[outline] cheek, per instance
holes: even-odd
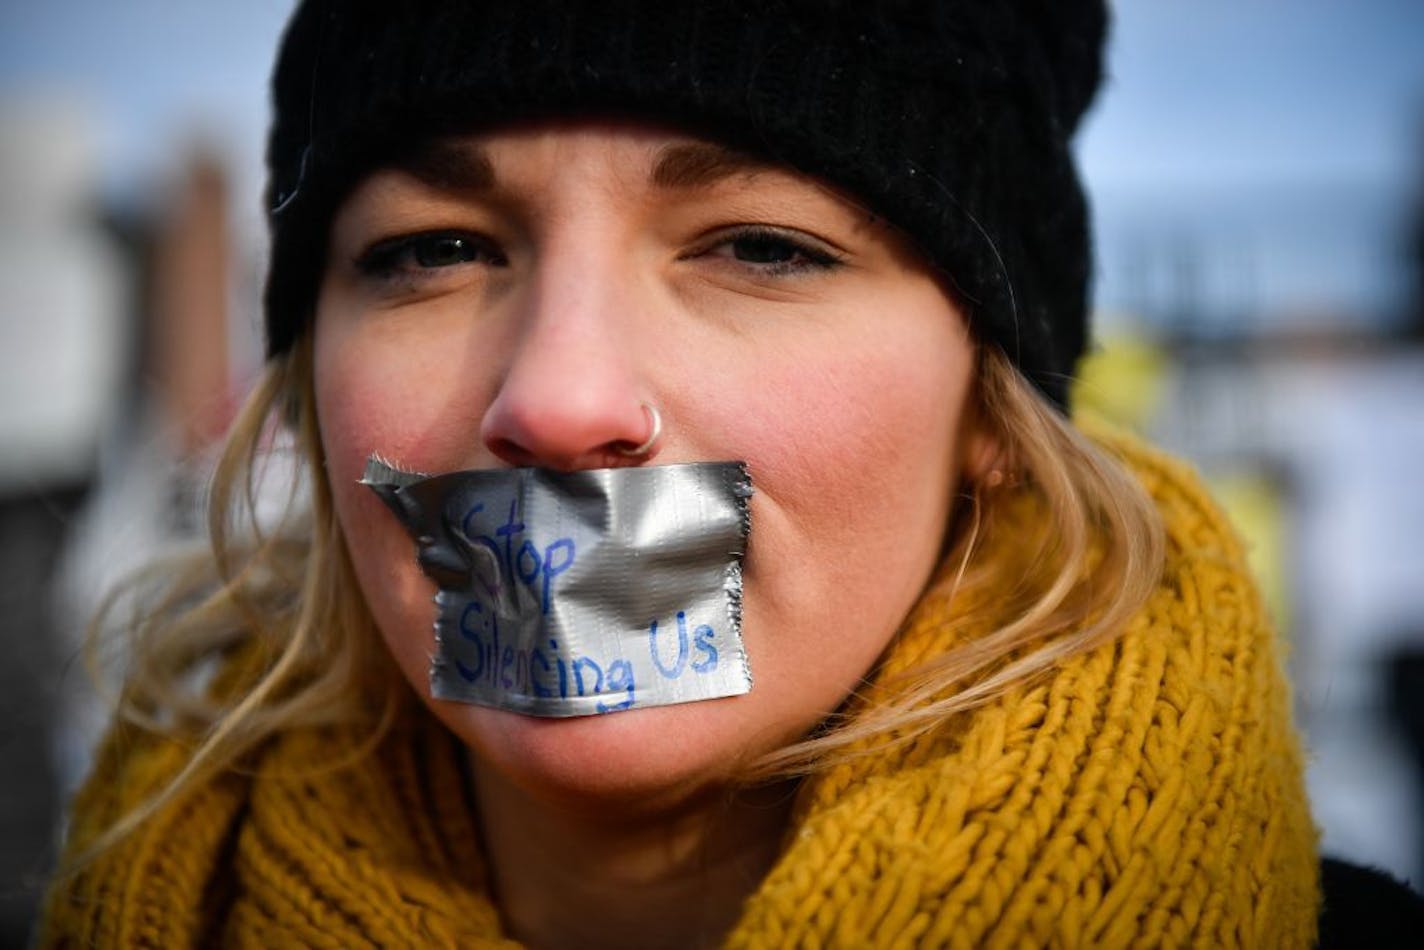
[[[439,358],[429,347],[413,346],[378,334],[349,332],[339,321],[318,316],[315,343],[314,390],[326,471],[336,514],[361,590],[380,631],[400,666],[415,685],[424,682],[433,644],[431,599],[435,588],[419,569],[413,541],[374,493],[360,482],[367,458],[374,452],[407,468],[434,472],[465,466],[477,444],[479,388],[455,372],[454,361]]]
[[[841,544],[883,544],[893,537],[938,532],[942,525],[926,525],[924,516],[905,521],[904,512],[946,505],[958,457],[959,429],[972,363],[972,350],[952,332],[922,332],[848,348],[817,347],[792,358],[758,364],[741,390],[746,400],[731,413],[739,420],[735,432],[770,502]]]
[[[447,333],[397,326],[386,332],[341,326],[337,320],[318,321],[315,354],[315,380],[318,416],[333,481],[340,477],[359,478],[367,456],[374,452],[405,467],[426,471],[442,471],[469,465],[478,450],[480,418],[491,397],[490,387],[470,371],[482,363],[460,359],[463,340]],[[426,326],[437,323],[433,317],[421,322]]]
[[[923,488],[922,479],[932,475],[937,481],[950,467],[957,401],[950,384],[937,369],[876,356],[861,356],[837,364],[807,365],[793,375],[778,382],[777,419],[767,419],[770,427],[758,441],[758,454],[768,481],[809,487],[788,492],[784,503],[809,515],[820,510],[832,518],[855,517],[853,510],[867,512],[899,501],[895,494],[913,485]]]
[[[938,558],[956,480],[960,422],[972,366],[972,352],[948,314],[941,314],[949,328],[873,341],[847,349],[820,346],[794,359],[760,362],[739,388],[746,398],[730,414],[739,421],[734,431],[754,474],[753,527],[746,568],[748,645],[757,679],[780,694],[801,696],[818,714],[835,707],[875,661],[913,604]]]

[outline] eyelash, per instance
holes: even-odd
[[[730,247],[738,242],[752,242],[764,251],[770,248],[791,252],[792,260],[780,261],[763,261],[747,260],[731,255],[730,260],[769,276],[789,275],[817,270],[829,271],[844,263],[841,257],[818,244],[814,244],[794,231],[763,225],[750,225],[717,235],[714,241],[691,256],[703,255],[722,247]]]
[[[509,262],[491,241],[477,234],[456,230],[441,230],[404,235],[375,242],[356,257],[354,267],[364,276],[384,280],[419,277],[437,270],[482,260],[488,266],[503,267]],[[716,235],[715,239],[685,257],[713,256],[712,252],[721,248],[732,248],[732,253],[724,256],[736,266],[744,267],[766,276],[787,276],[814,270],[829,271],[843,264],[842,257],[787,230],[763,225],[753,225]],[[744,252],[790,256],[789,260],[759,260],[739,257],[734,246],[742,242]],[[438,264],[432,255],[442,250],[455,253],[453,258]]]
[[[357,271],[366,276],[384,279],[415,275],[463,263],[473,263],[477,257],[484,257],[491,266],[504,266],[508,261],[489,240],[466,231],[447,230],[416,233],[378,241],[358,255],[354,263]],[[471,255],[441,264],[422,261],[421,252],[433,253],[441,242],[449,242],[449,247]]]

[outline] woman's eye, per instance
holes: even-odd
[[[732,255],[739,261],[764,264],[777,263],[788,263],[797,259],[801,250],[789,242],[766,235],[751,235],[737,238],[731,242]]]
[[[840,258],[829,250],[815,245],[809,240],[778,229],[754,228],[738,232],[722,239],[707,251],[711,256],[725,258],[750,266],[760,273],[779,274],[820,269],[830,269],[841,263]]]
[[[408,275],[466,264],[479,263],[491,266],[502,266],[507,262],[495,245],[486,238],[466,232],[430,232],[394,238],[378,242],[362,253],[356,260],[356,266],[361,273],[371,276],[388,277],[403,274]]]

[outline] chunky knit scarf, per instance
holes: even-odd
[[[1231,532],[1185,468],[1115,439],[1159,504],[1169,531],[1168,564],[1160,588],[1121,639],[1061,665],[1049,678],[1012,690],[923,741],[842,764],[803,783],[795,827],[779,860],[748,903],[727,944],[734,947],[859,946],[1310,947],[1319,906],[1315,842],[1277,649]],[[42,933],[43,945],[171,948],[223,942],[238,946],[510,946],[487,890],[460,754],[450,736],[426,716],[414,715],[354,766],[313,771],[311,765],[356,748],[357,739],[332,730],[294,731],[271,741],[250,773],[222,775],[172,804],[76,876],[55,884]],[[115,731],[76,806],[71,837],[78,847],[174,773],[185,753],[173,742]],[[955,606],[937,585],[912,615],[885,665],[902,666],[955,644]]]

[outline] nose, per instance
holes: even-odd
[[[607,280],[554,278],[539,281],[517,313],[519,328],[498,389],[481,422],[481,437],[488,450],[508,464],[566,470],[633,465],[649,460],[657,451],[658,413],[639,365],[627,298]]]

